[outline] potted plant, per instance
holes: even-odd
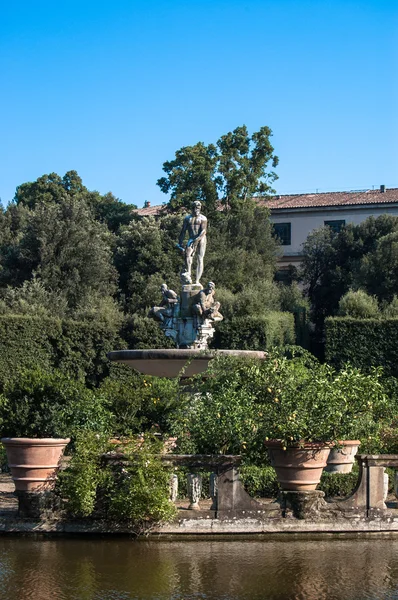
[[[375,369],[369,374],[363,374],[357,369],[349,365],[338,373],[328,365],[322,365],[314,361],[309,364],[301,358],[288,359],[282,356],[277,356],[269,363],[264,365],[261,370],[263,399],[262,406],[264,429],[267,433],[265,443],[270,455],[271,463],[275,468],[282,489],[299,491],[316,489],[331,449],[339,449],[343,446],[341,440],[370,436],[376,432],[377,426],[375,415],[382,410],[386,400],[380,379],[381,373]]]
[[[17,491],[28,492],[49,491],[54,485],[60,460],[66,446],[70,440],[69,436],[77,429],[105,429],[110,420],[109,415],[101,399],[85,387],[82,382],[72,380],[60,372],[55,371],[49,373],[38,370],[23,370],[4,385],[0,398],[0,428],[11,472]]]
[[[355,461],[355,457],[361,444],[360,440],[339,440],[337,444],[332,446],[327,460],[327,464],[324,470],[329,473],[351,473],[353,465]]]

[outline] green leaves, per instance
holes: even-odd
[[[77,436],[74,452],[67,469],[60,474],[59,491],[63,498],[67,500],[66,509],[72,514],[78,516],[89,516],[97,509],[102,517],[109,517],[118,521],[128,520],[137,534],[143,533],[153,524],[173,518],[176,512],[174,504],[169,501],[169,489],[170,471],[162,465],[160,457],[160,444],[148,435],[143,439],[132,439],[123,446],[123,457],[110,460],[115,449],[104,436],[91,432]]]
[[[182,207],[189,208],[194,200],[199,200],[204,204],[207,216],[215,215],[219,201],[226,208],[235,212],[255,195],[261,195],[273,192],[271,185],[277,177],[273,171],[267,172],[266,168],[271,159],[273,168],[277,166],[278,158],[273,154],[274,150],[270,142],[271,130],[264,126],[250,137],[244,125],[224,135],[214,144],[206,145],[202,142],[182,148],[176,152],[175,159],[164,163],[163,170],[167,176],[159,179],[157,183],[163,192],[170,195],[170,207],[175,210]]]
[[[341,439],[367,438],[377,434],[381,420],[386,413],[388,405],[382,384],[380,370],[375,370],[366,375],[349,365],[339,373],[329,366],[299,355],[289,359],[275,351],[268,359],[257,363],[228,358],[214,360],[210,365],[210,376],[204,381],[197,381],[194,402],[184,408],[186,418],[185,425],[199,453],[220,453],[243,454],[258,463],[264,455],[263,444],[266,438],[282,440],[286,446],[306,441],[337,441]]]
[[[38,369],[26,370],[15,371],[14,378],[5,383],[0,405],[1,433],[3,437],[32,437],[36,438],[55,437],[70,437],[78,430],[87,430],[106,431],[110,428],[112,419],[101,394],[92,391],[85,387],[84,383],[69,378],[59,371],[45,372]]]

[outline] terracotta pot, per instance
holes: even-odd
[[[63,452],[70,439],[48,438],[2,438],[1,441],[6,448],[8,464],[10,468],[11,473],[17,491],[32,492],[38,492],[51,490],[54,486]]]
[[[325,471],[329,473],[350,473],[355,461],[355,456],[358,450],[360,444],[360,440],[352,440],[348,441],[339,441],[339,446],[343,446],[336,448],[332,447],[327,461],[327,465]]]
[[[270,458],[271,464],[275,469],[278,481],[283,491],[308,491],[315,490],[318,485],[330,451],[330,446],[324,443],[303,443],[303,447],[295,446],[290,446],[283,450],[281,442],[277,440],[271,440],[265,442]]]

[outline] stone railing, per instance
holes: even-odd
[[[192,512],[191,516],[195,518],[202,517],[204,513],[215,518],[229,517],[243,512],[263,510],[263,505],[251,498],[245,490],[239,477],[239,466],[242,461],[241,456],[225,455],[180,455],[166,454],[161,457],[164,464],[175,467],[187,467],[193,471],[188,477],[188,492],[190,504],[187,510]],[[199,499],[200,476],[194,472],[200,469],[212,472],[210,479],[210,495],[213,501],[210,510],[201,511]]]
[[[185,518],[198,518],[209,517],[221,519],[253,514],[263,517],[286,517],[290,515],[300,518],[311,518],[316,512],[326,518],[331,518],[343,513],[352,514],[371,518],[381,514],[387,509],[385,502],[386,493],[385,468],[390,467],[398,469],[398,455],[357,455],[356,459],[359,466],[358,482],[352,494],[344,499],[325,502],[323,492],[317,490],[312,492],[280,492],[277,501],[265,504],[250,497],[244,489],[239,477],[239,466],[242,460],[240,456],[222,455],[176,455],[168,454],[161,457],[164,463],[174,467],[183,466],[192,469],[188,486],[190,505],[184,512]],[[210,492],[213,502],[210,510],[201,510],[199,498],[199,487],[200,475],[194,475],[200,469],[213,472],[210,481]]]
[[[343,507],[349,509],[359,509],[366,511],[366,515],[370,517],[379,511],[383,511],[387,508],[385,502],[386,495],[385,476],[385,468],[390,467],[398,469],[398,455],[371,455],[362,454],[355,456],[359,466],[359,474],[357,486],[351,495],[347,498],[338,502]]]

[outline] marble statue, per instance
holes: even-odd
[[[209,282],[206,288],[200,291],[197,296],[198,302],[192,306],[192,313],[205,319],[208,319],[214,321],[221,321],[224,317],[219,313],[220,303],[215,301],[214,295],[215,293],[215,285],[213,282]]]
[[[183,284],[192,283],[192,265],[194,256],[196,255],[196,264],[195,283],[200,285],[200,280],[203,273],[204,262],[204,258],[206,247],[207,219],[201,212],[201,204],[198,200],[192,203],[192,212],[184,218],[183,224],[177,246],[184,253],[184,270],[181,275]],[[184,241],[187,231],[189,237],[186,245],[184,248]]]
[[[181,291],[179,295],[164,284],[161,287],[162,299],[159,305],[152,307],[148,315],[158,321],[161,328],[166,336],[172,338],[179,349],[207,349],[209,340],[213,337],[215,329],[215,322],[220,321],[224,318],[219,311],[220,303],[215,300],[215,285],[211,280],[203,290],[200,280],[203,273],[203,263],[206,247],[207,218],[201,214],[201,202],[195,201],[192,206],[192,213],[185,217],[177,246],[184,254],[185,264],[181,276]],[[194,256],[196,256],[196,271],[195,283],[192,283],[192,265]],[[184,248],[184,242],[187,231],[189,238]]]
[[[162,300],[159,306],[155,306],[151,308],[148,316],[152,317],[159,321],[164,322],[166,318],[169,318],[173,316],[175,308],[178,302],[178,296],[176,292],[168,288],[168,287],[164,282],[161,286]]]

